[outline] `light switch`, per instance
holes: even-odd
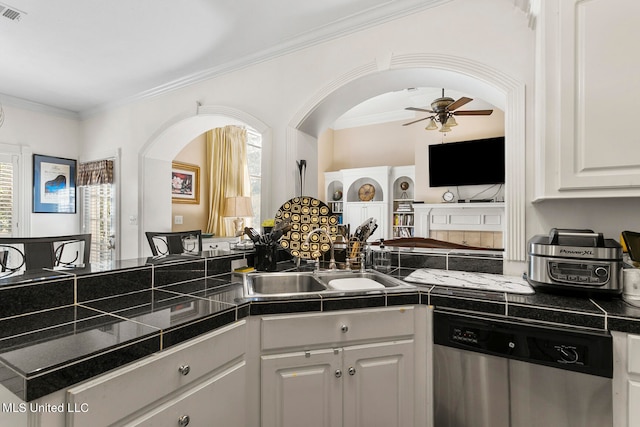
[[[183,224],[183,216],[181,215],[176,215],[174,219],[174,224],[179,225]]]

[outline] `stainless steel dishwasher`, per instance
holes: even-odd
[[[434,355],[433,359],[434,427],[612,427],[612,377],[613,369],[612,338],[609,333],[566,328],[542,327],[524,323],[441,312],[436,310],[433,317]]]

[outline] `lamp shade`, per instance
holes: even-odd
[[[250,197],[227,197],[225,200],[224,214],[222,215],[225,217],[252,217],[253,215],[251,199]]]
[[[424,130],[433,130],[437,129],[437,126],[434,119],[432,118],[431,118],[428,123],[428,126],[424,128],[426,129]]]

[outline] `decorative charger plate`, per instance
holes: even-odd
[[[359,188],[358,192],[358,196],[361,201],[372,201],[375,196],[375,187],[371,184],[366,183],[368,184],[364,184]]]
[[[283,235],[279,242],[281,247],[289,252],[292,256],[304,259],[314,259],[330,249],[330,242],[325,233],[313,233],[309,243],[304,243],[308,235],[314,228],[321,228],[328,232],[333,240],[338,233],[338,218],[333,215],[329,207],[324,202],[311,197],[303,196],[294,198],[286,202],[280,207],[275,216],[275,224],[289,218],[291,222],[291,230]]]

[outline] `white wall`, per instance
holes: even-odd
[[[195,103],[229,106],[254,116],[269,126],[273,143],[270,184],[265,189],[271,196],[271,209],[275,212],[280,204],[296,194],[297,171],[295,160],[304,158],[309,162],[314,153],[313,141],[291,129],[298,124],[292,119],[307,108],[312,108],[315,94],[326,85],[355,69],[397,52],[435,52],[471,58],[498,68],[524,82],[533,82],[533,33],[527,26],[527,16],[506,0],[485,1],[480,5],[471,0],[458,0],[440,7],[299,51],[166,94],[113,109],[85,120],[83,124],[84,151],[89,152],[97,147],[122,147],[123,192],[122,205],[123,227],[122,258],[137,256],[140,231],[137,225],[127,223],[130,215],[139,215],[140,181],[137,155],[163,131],[182,118],[195,115]],[[456,24],[457,37],[446,37],[446,43],[428,42],[439,34],[449,34],[452,23]],[[318,184],[310,181],[318,167],[310,165],[307,170],[307,192],[314,191]],[[174,141],[180,148],[193,138]],[[345,111],[354,105],[343,105]],[[474,43],[473,39],[481,39],[481,43]]]
[[[79,214],[31,213],[33,194],[32,153],[64,158],[77,159],[81,143],[80,134],[80,123],[73,115],[61,113],[55,114],[29,110],[4,104],[5,120],[0,130],[0,143],[10,145],[22,150],[24,158],[24,165],[23,200],[20,202],[25,213],[26,224],[19,224],[18,236],[41,236],[73,234],[79,232]]]

